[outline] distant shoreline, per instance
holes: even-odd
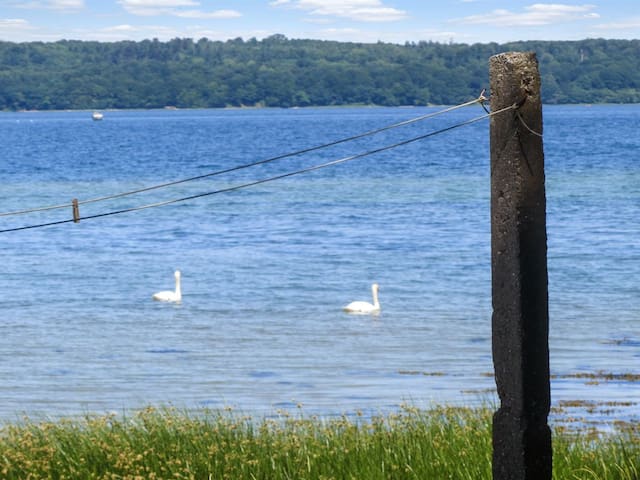
[[[114,112],[132,112],[191,111],[215,110],[224,111],[265,110],[323,110],[356,108],[385,109],[393,109],[393,108],[409,110],[423,108],[447,108],[453,105],[398,105],[394,106],[384,105],[375,105],[351,104],[349,105],[307,105],[303,107],[278,107],[258,106],[200,107],[170,107],[148,108],[88,108],[56,110],[0,110],[0,113],[62,113],[67,112],[71,113]],[[592,108],[590,107],[633,106],[640,105],[640,102],[628,103],[619,103],[604,102],[600,103],[547,103],[542,105],[545,107],[579,107]]]

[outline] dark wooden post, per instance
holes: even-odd
[[[542,108],[540,94],[540,78],[535,54],[510,52],[492,56],[490,61],[491,110],[495,111],[516,104],[519,108],[491,117],[490,127],[491,173],[492,295],[493,310],[492,323],[492,344],[495,376],[500,405],[493,419],[493,480],[552,480],[552,458],[551,435],[547,422],[550,405],[548,329],[548,311],[545,178],[542,136]]]

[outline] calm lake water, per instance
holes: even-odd
[[[227,193],[207,196],[172,205],[67,224],[0,234],[2,262],[0,269],[0,420],[11,421],[23,415],[52,416],[137,409],[152,404],[192,408],[229,406],[248,414],[271,415],[281,409],[324,415],[389,412],[404,402],[423,407],[436,403],[471,405],[495,401],[495,385],[492,379],[488,119],[475,124],[396,149],[318,171]],[[576,399],[599,403],[601,418],[640,419],[640,383],[621,376],[640,372],[640,106],[545,106],[545,145],[547,172],[551,371],[553,405]],[[92,122],[90,112],[0,113],[0,195],[2,212],[82,200],[204,174],[314,146],[435,111],[429,108],[345,108],[337,109],[157,111],[107,111],[102,122]],[[208,192],[281,174],[391,144],[483,114],[479,106],[317,152],[141,194],[79,206],[83,217]],[[19,216],[0,217],[0,229],[70,219],[72,212],[67,208]],[[379,282],[382,313],[376,317],[346,315],[340,308],[353,300],[369,300],[372,282]],[[150,300],[154,292],[173,288],[173,270],[182,270],[183,304],[163,304]]]

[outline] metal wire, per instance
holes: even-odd
[[[373,135],[445,114],[458,109],[486,101],[483,90],[479,97],[471,101],[404,121],[324,144],[307,148],[258,161],[200,175],[146,187],[138,189],[90,199],[78,201],[78,205],[100,202],[137,194],[189,182],[220,175],[300,155],[327,148]],[[61,204],[0,213],[0,217],[7,216],[12,216],[71,207],[71,203]]]
[[[78,218],[78,220],[88,220],[164,206],[222,193],[226,193],[310,172],[333,166],[350,161],[379,153],[422,140],[477,122],[508,111],[517,109],[519,105],[515,104],[499,110],[480,116],[434,131],[415,137],[392,144],[320,164],[315,165],[302,169],[226,188],[155,203],[113,211]],[[0,233],[4,233],[50,226],[74,222],[77,219],[70,219],[0,230]]]

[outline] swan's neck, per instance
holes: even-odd
[[[373,303],[375,308],[379,308],[380,306],[378,298],[378,292],[376,288],[372,288]]]
[[[176,285],[175,290],[176,296],[181,297],[181,284],[180,277],[177,277],[176,280]]]

